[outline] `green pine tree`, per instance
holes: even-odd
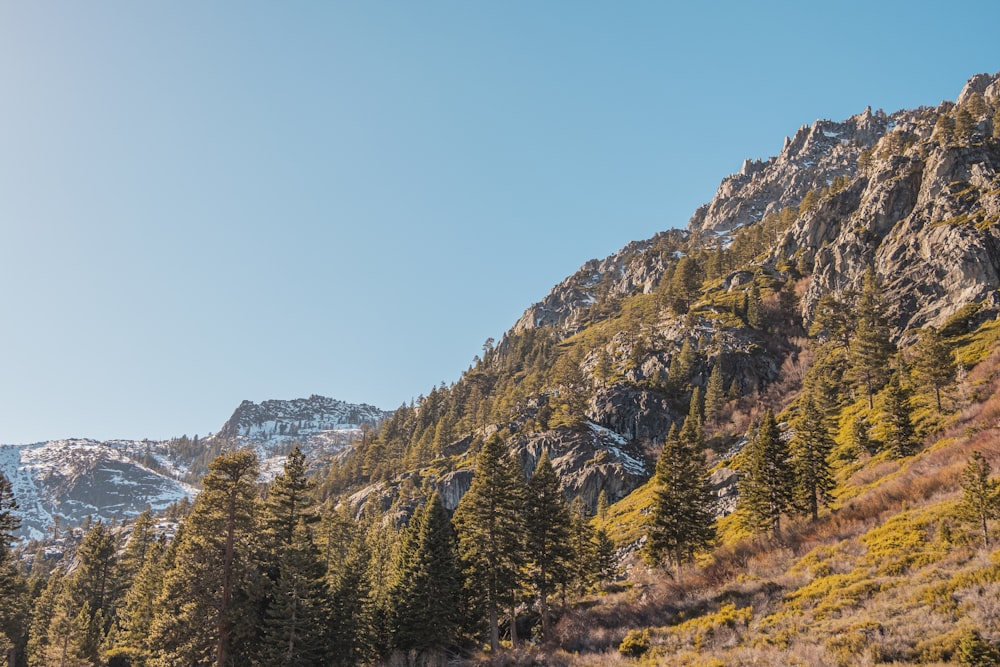
[[[572,559],[569,570],[568,586],[578,598],[583,596],[588,587],[593,583],[597,575],[596,545],[594,538],[594,529],[591,524],[582,499],[578,497],[571,503],[570,512],[569,542],[572,552]]]
[[[564,585],[568,580],[573,553],[569,543],[570,513],[557,476],[552,466],[547,452],[543,451],[528,485],[526,518],[525,523],[526,547],[531,569],[531,580],[538,603],[543,639],[549,637],[549,598],[559,585]]]
[[[487,618],[490,646],[493,651],[499,650],[499,614],[515,605],[517,589],[522,585],[522,571],[523,551],[521,538],[523,530],[523,478],[509,465],[503,440],[498,436],[493,436],[484,443],[477,459],[475,474],[469,490],[463,497],[455,513],[454,519],[459,537],[459,548],[471,594],[480,601]]]
[[[768,410],[758,422],[748,432],[748,441],[742,453],[741,475],[738,481],[739,505],[743,511],[749,529],[757,533],[765,532],[780,536],[780,520],[782,515],[792,507],[794,476],[787,445],[781,437],[774,415]]]
[[[857,323],[850,351],[851,366],[849,375],[868,397],[869,410],[873,410],[873,395],[884,386],[888,376],[888,362],[894,350],[886,320],[886,310],[882,298],[881,287],[873,269],[869,267],[864,276],[862,290],[857,306]]]
[[[812,322],[809,331],[809,335],[822,341],[831,342],[847,350],[850,349],[850,344],[856,324],[855,318],[852,316],[851,309],[831,292],[825,292],[820,297],[814,309]]]
[[[13,547],[17,540],[16,533],[20,526],[20,519],[17,513],[18,507],[13,491],[13,485],[0,470],[0,663],[6,656],[10,665],[14,665],[13,659],[16,654],[18,645],[22,643],[27,630],[27,615],[25,582],[18,570],[13,553]]]
[[[671,428],[656,466],[654,478],[655,497],[653,509],[647,531],[646,558],[655,563],[672,562],[678,577],[683,564],[692,560],[696,553],[707,548],[714,538],[714,500],[703,455],[704,445],[695,417],[689,415],[679,433],[675,425]]]
[[[291,536],[291,541],[283,546],[278,577],[272,589],[272,598],[265,612],[259,667],[322,667],[327,664],[328,638],[327,631],[331,615],[329,605],[330,594],[325,581],[325,569],[319,550],[315,545],[305,519],[301,518]]]
[[[338,562],[331,575],[331,632],[329,654],[335,667],[349,667],[366,663],[373,653],[374,635],[376,620],[373,616],[373,604],[369,570],[370,556],[365,542],[359,539],[352,544],[343,559]]]
[[[973,524],[982,530],[984,546],[988,549],[990,545],[989,521],[1000,518],[1000,479],[991,479],[992,470],[988,462],[981,452],[974,450],[961,476],[961,485],[963,492],[963,498],[958,507],[958,517]]]
[[[912,369],[914,379],[922,386],[933,390],[935,395],[937,411],[942,412],[941,390],[955,380],[957,369],[951,350],[937,330],[931,327],[920,330],[919,339],[914,349],[915,357]]]
[[[715,424],[727,399],[724,379],[722,369],[721,358],[713,366],[708,381],[705,394],[705,403],[704,414],[705,422],[710,425]]]
[[[252,543],[257,531],[258,500],[255,487],[258,474],[258,459],[252,451],[241,450],[219,456],[212,462],[178,542],[173,567],[165,574],[163,593],[157,601],[151,632],[151,644],[157,650],[152,664],[161,667],[183,664],[228,666],[235,663],[249,664],[249,636],[255,636],[257,629],[252,602],[251,582],[255,574],[252,559]]]
[[[835,445],[827,426],[825,417],[810,395],[806,394],[802,402],[799,415],[793,424],[794,434],[791,443],[792,466],[795,472],[794,498],[796,507],[801,511],[808,514],[815,521],[818,517],[819,509],[827,506],[830,499],[830,493],[835,486],[829,461],[829,456]]]
[[[902,384],[898,372],[892,375],[886,388],[884,399],[883,441],[888,449],[897,457],[901,458],[913,454],[918,444],[910,415],[912,411],[909,392]]]
[[[685,255],[678,260],[673,273],[670,285],[670,293],[672,297],[672,308],[676,314],[686,314],[693,303],[699,297],[704,275],[699,263],[692,256]]]
[[[456,644],[459,633],[463,583],[456,534],[438,493],[434,492],[423,508],[414,513],[403,539],[398,570],[398,577],[390,596],[394,648],[405,653],[425,657],[443,653]]]
[[[616,547],[607,532],[602,528],[598,528],[595,534],[596,569],[601,583],[603,584],[615,578],[618,574],[618,563]]]
[[[145,549],[141,567],[130,580],[131,584],[127,589],[117,618],[118,628],[112,646],[129,657],[132,665],[143,665],[152,652],[152,647],[149,642],[155,604],[162,592],[163,579],[168,563],[167,547],[164,541],[157,541]]]
[[[766,327],[763,305],[760,292],[755,281],[751,286],[747,299],[746,312],[747,324],[754,329],[763,331]]]

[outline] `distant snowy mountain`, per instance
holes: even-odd
[[[76,525],[88,516],[103,519],[134,517],[148,506],[156,512],[185,497],[194,497],[196,489],[172,477],[181,472],[166,457],[166,443],[120,440],[102,442],[86,439],[71,439],[44,442],[27,445],[0,445],[0,470],[11,480],[22,523],[22,532],[26,537],[41,538],[57,520],[66,525]]]
[[[259,404],[251,401],[243,401],[213,440],[221,440],[242,447],[255,449],[261,461],[261,467],[265,477],[270,477],[278,472],[292,446],[297,445],[312,459],[331,456],[344,450],[361,434],[363,428],[374,426],[391,414],[371,405],[350,403],[313,394],[309,398],[286,400],[267,400]]]
[[[199,490],[184,480],[197,482],[209,461],[217,452],[232,448],[253,448],[260,458],[263,477],[269,480],[280,470],[289,451],[297,444],[311,460],[325,459],[348,448],[366,426],[373,426],[390,414],[370,405],[357,405],[316,395],[305,399],[265,401],[259,404],[244,400],[218,433],[203,439],[160,441],[65,439],[25,445],[0,445],[0,470],[11,480],[22,520],[22,534],[37,539],[49,531],[55,520],[65,525],[75,525],[87,518],[110,520],[138,516],[147,506],[157,512],[184,497],[193,498]]]

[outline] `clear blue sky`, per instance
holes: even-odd
[[[817,118],[843,119],[870,106],[888,111],[955,98],[969,75],[1000,70],[1000,3],[837,2],[806,10],[799,3],[537,2],[2,2],[0,13],[0,443],[16,443],[71,436],[157,438],[216,431],[242,399],[294,398],[315,393],[392,408],[460,375],[487,337],[499,338],[527,307],[587,260],[685,222],[745,158],[775,155],[785,136]]]

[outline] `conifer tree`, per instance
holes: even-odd
[[[569,541],[573,555],[570,569],[568,586],[574,591],[577,597],[581,597],[593,581],[597,573],[595,544],[594,539],[594,530],[590,523],[582,498],[576,497],[572,503],[570,509],[571,522],[570,520]]]
[[[704,444],[694,416],[688,415],[680,432],[672,425],[656,465],[654,506],[647,532],[646,557],[657,563],[672,562],[678,577],[683,564],[692,560],[696,553],[708,547],[714,537],[714,502],[703,454]]]
[[[404,536],[398,569],[398,578],[392,589],[390,596],[394,648],[403,652],[426,656],[442,652],[455,644],[461,620],[460,616],[463,584],[456,535],[438,493],[434,492],[424,506],[415,513]]]
[[[834,483],[828,458],[835,444],[830,434],[823,414],[812,397],[807,393],[803,400],[798,418],[793,425],[794,433],[791,443],[792,464],[795,472],[794,496],[796,505],[799,510],[810,515],[814,522],[818,517],[819,508],[827,506]]]
[[[265,613],[259,667],[322,667],[326,664],[327,642],[327,630],[331,615],[328,604],[330,596],[325,579],[325,570],[320,553],[314,543],[305,519],[301,518],[291,536],[291,540],[282,550],[278,578],[273,587],[271,601]]]
[[[331,597],[332,619],[330,625],[330,656],[335,667],[350,667],[365,663],[373,651],[375,619],[372,614],[373,609],[369,573],[370,557],[365,543],[360,539],[353,543],[346,556],[331,575]]]
[[[214,664],[218,667],[227,667],[232,663],[249,663],[247,634],[253,635],[257,630],[249,604],[252,575],[251,545],[256,529],[258,510],[255,484],[258,474],[258,461],[253,451],[241,450],[219,456],[212,463],[180,537],[173,566],[165,575],[163,593],[156,603],[157,611],[153,620],[151,644],[157,649],[153,664],[159,667],[181,664]]]
[[[724,378],[722,372],[721,358],[714,364],[708,380],[705,396],[705,403],[704,416],[706,424],[715,424],[727,399]]]
[[[812,324],[809,329],[809,335],[835,344],[849,351],[851,340],[856,323],[851,314],[851,310],[831,292],[825,292],[820,297],[814,309]]]
[[[908,390],[903,386],[898,372],[892,375],[886,388],[884,399],[884,442],[887,448],[892,451],[895,456],[900,458],[911,455],[915,451],[917,444],[915,432],[910,415],[911,409]]]
[[[958,517],[974,524],[982,530],[984,547],[990,548],[989,521],[1000,517],[1000,479],[990,479],[992,471],[988,462],[981,452],[974,450],[961,475],[961,487],[963,491],[963,498],[958,507]]]
[[[558,585],[567,583],[573,555],[569,542],[569,531],[571,520],[569,507],[565,500],[558,478],[551,464],[547,451],[543,452],[528,484],[527,507],[525,526],[527,555],[531,568],[531,580],[537,598],[542,627],[542,639],[549,637],[549,598]]]
[[[607,493],[603,488],[598,496],[597,507],[597,515],[601,520],[606,519],[610,504]]]
[[[937,330],[931,327],[920,330],[918,342],[915,346],[915,357],[913,367],[913,375],[915,380],[923,386],[933,389],[936,401],[937,411],[942,412],[941,390],[954,380],[957,370],[953,355],[947,344]]]
[[[113,617],[113,611],[117,603],[117,594],[125,587],[118,581],[118,564],[117,555],[119,547],[117,536],[103,521],[97,520],[84,537],[77,551],[76,558],[78,565],[71,578],[70,585],[74,605],[77,609],[86,604],[92,616],[99,613],[105,618]],[[96,645],[94,653],[87,656],[97,661]],[[106,628],[101,628],[102,637]]]
[[[130,535],[120,562],[120,574],[123,581],[130,582],[135,578],[144,565],[147,555],[154,546],[155,540],[153,529],[153,516],[150,508],[146,508],[133,522]]]
[[[870,426],[867,419],[862,414],[852,421],[849,428],[848,438],[858,456],[865,454],[874,454],[873,445],[869,431]]]
[[[523,494],[518,490],[524,485],[521,475],[514,476],[512,467],[506,461],[506,449],[502,439],[495,435],[484,443],[477,459],[475,474],[469,490],[463,497],[456,511],[454,518],[459,537],[459,548],[471,594],[480,599],[487,617],[491,650],[499,650],[499,614],[514,604],[514,592],[521,584],[522,548]]]
[[[741,475],[738,481],[739,505],[744,512],[748,526],[753,532],[767,532],[780,536],[780,518],[792,505],[794,476],[789,457],[788,447],[782,439],[774,416],[768,409],[757,424],[753,425],[748,433],[749,440],[742,453]]]
[[[25,631],[26,618],[24,582],[17,569],[12,549],[16,539],[16,532],[20,526],[20,519],[17,513],[18,505],[13,493],[13,486],[0,470],[0,661],[6,656],[10,665],[14,665],[13,658]]]
[[[690,338],[685,338],[678,353],[671,358],[667,380],[669,390],[676,396],[680,397],[687,391],[690,385],[692,376],[698,361],[698,355]]]
[[[268,488],[263,515],[263,534],[268,548],[280,554],[281,550],[291,544],[299,523],[304,521],[308,526],[317,521],[318,517],[313,510],[315,502],[313,495],[314,483],[309,479],[306,459],[299,447],[295,446],[286,459],[282,471]]]
[[[617,557],[615,545],[608,534],[603,528],[598,528],[595,534],[596,569],[600,580],[602,584],[611,580],[617,576]]]
[[[893,350],[879,283],[873,269],[869,267],[864,276],[862,290],[857,306],[857,323],[850,352],[851,360],[851,377],[864,391],[868,399],[869,410],[873,410],[873,395],[885,384],[888,373],[888,362]]]
[[[676,314],[686,314],[700,293],[703,280],[703,272],[697,261],[690,256],[686,255],[679,259],[675,267],[670,284],[670,291],[672,298],[672,308]]]
[[[758,330],[765,330],[765,322],[763,309],[763,305],[760,293],[755,281],[752,285],[747,297],[746,316],[748,325],[752,328]]]
[[[130,657],[132,664],[143,664],[146,657],[153,653],[149,640],[156,602],[162,592],[163,578],[168,565],[167,548],[164,541],[156,541],[146,549],[140,569],[130,580],[131,584],[125,592],[123,601],[117,617],[117,632],[111,645]]]

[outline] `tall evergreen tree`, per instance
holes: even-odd
[[[974,450],[961,476],[961,485],[963,492],[963,498],[958,507],[958,516],[982,529],[984,547],[990,548],[989,521],[1000,517],[1000,480],[991,478],[991,467],[981,452]]]
[[[106,619],[112,619],[114,609],[117,604],[116,596],[124,588],[118,581],[118,558],[119,544],[117,532],[98,519],[85,535],[77,551],[76,560],[78,565],[71,578],[71,586],[74,604],[77,609],[86,603],[92,615],[99,613]],[[90,656],[96,661],[98,657],[96,652]]]
[[[747,323],[751,328],[758,330],[765,330],[765,322],[762,297],[755,281],[752,285],[747,297],[746,315]]]
[[[820,297],[814,309],[812,323],[809,329],[809,335],[818,338],[822,341],[834,343],[848,351],[856,323],[849,307],[831,292],[825,292]]]
[[[862,289],[857,306],[857,323],[850,352],[851,366],[851,377],[865,393],[868,399],[869,410],[873,410],[873,395],[885,384],[888,374],[888,362],[893,351],[880,285],[873,268],[869,267],[864,276]]]
[[[531,577],[538,603],[541,620],[543,640],[549,636],[549,598],[558,585],[567,583],[573,554],[569,542],[570,513],[557,476],[551,464],[547,451],[543,452],[528,484],[527,511],[525,526],[527,555],[531,566]]]
[[[326,663],[328,644],[327,630],[330,622],[329,593],[325,579],[325,566],[303,517],[291,535],[291,541],[283,547],[278,578],[272,589],[272,599],[265,613],[261,650],[260,667],[323,667]]]
[[[595,537],[594,529],[590,522],[586,509],[581,498],[577,497],[572,503],[570,509],[571,522],[570,520],[569,541],[573,555],[569,575],[569,586],[574,592],[577,597],[581,597],[597,576],[597,565]]]
[[[913,454],[917,446],[917,441],[914,428],[910,417],[911,411],[909,391],[902,384],[899,373],[895,372],[891,377],[885,391],[884,400],[884,418],[883,429],[885,446],[897,457],[904,457]]]
[[[708,547],[714,538],[714,500],[703,455],[704,445],[694,417],[689,415],[679,433],[672,425],[658,460],[654,477],[655,497],[653,509],[647,532],[646,554],[649,559],[657,563],[672,562],[678,577],[683,564],[693,559],[696,553]]]
[[[814,521],[818,518],[819,509],[828,505],[830,498],[830,492],[835,486],[828,458],[835,444],[830,434],[823,414],[811,395],[807,393],[802,402],[799,415],[793,424],[794,434],[791,443],[792,463],[795,475],[794,497],[797,508],[801,511],[809,514]]]
[[[140,569],[130,580],[130,584],[125,592],[117,617],[117,629],[112,647],[118,649],[121,654],[127,655],[133,665],[144,665],[146,658],[153,652],[149,640],[156,602],[162,592],[163,578],[168,566],[168,550],[164,541],[156,541],[146,549]]]
[[[499,650],[499,618],[501,611],[513,606],[515,590],[521,585],[523,513],[522,494],[518,491],[523,484],[520,474],[516,478],[512,474],[513,468],[506,461],[506,449],[500,436],[493,436],[484,443],[477,459],[475,474],[468,492],[463,496],[454,517],[459,537],[459,548],[471,593],[480,598],[487,617],[491,650]]]
[[[331,596],[332,618],[330,625],[330,656],[335,667],[350,667],[365,663],[372,655],[374,638],[373,633],[375,622],[372,613],[373,608],[369,575],[369,556],[366,544],[361,540],[356,540],[349,549],[345,558],[338,563],[331,576]]]
[[[957,372],[957,368],[951,350],[938,331],[931,326],[920,331],[918,342],[915,346],[915,357],[912,369],[914,379],[921,385],[934,391],[938,413],[942,412],[941,390],[954,380]]]
[[[23,579],[17,569],[13,553],[13,546],[17,540],[16,533],[20,526],[20,519],[17,514],[18,506],[13,491],[13,485],[0,470],[0,659],[6,657],[10,665],[14,664],[13,659],[26,631],[25,587]]]
[[[727,399],[722,367],[721,358],[716,360],[708,379],[705,395],[705,405],[704,414],[705,422],[710,425],[715,423]]]
[[[459,632],[463,584],[456,535],[439,494],[434,492],[423,508],[415,513],[405,534],[401,550],[398,577],[390,596],[393,632],[393,647],[405,653],[414,652],[423,657],[444,651],[455,644]]]
[[[282,471],[269,486],[264,504],[263,519],[263,532],[266,548],[280,555],[282,550],[292,544],[294,535],[299,523],[304,521],[308,526],[319,520],[313,509],[315,502],[313,494],[314,484],[309,478],[306,457],[296,445],[286,459]]]
[[[774,415],[768,410],[747,434],[749,439],[742,453],[741,475],[738,481],[739,505],[744,512],[749,528],[755,532],[768,532],[780,536],[780,517],[792,507],[794,475],[789,458],[788,448],[781,436]]]
[[[704,277],[701,267],[693,257],[686,255],[679,259],[674,270],[670,284],[670,291],[672,298],[672,308],[678,314],[687,313],[691,305],[699,296]]]
[[[248,664],[251,656],[246,655],[249,645],[244,634],[254,634],[257,628],[247,602],[251,596],[250,582],[254,575],[251,558],[258,514],[255,482],[258,476],[258,459],[252,451],[242,450],[220,455],[212,463],[180,537],[173,566],[165,576],[163,593],[157,602],[157,611],[152,624],[152,645],[157,649],[153,664],[159,667],[182,664],[227,667],[237,663]]]

